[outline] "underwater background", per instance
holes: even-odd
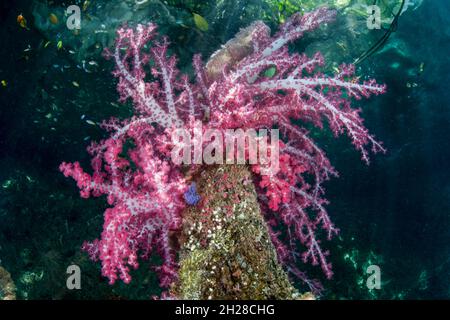
[[[295,0],[121,1],[30,1],[0,1],[0,266],[8,271],[17,289],[18,299],[147,299],[160,292],[156,275],[149,268],[151,262],[143,263],[139,269],[132,272],[133,280],[128,286],[119,281],[111,287],[101,275],[99,263],[92,262],[80,248],[84,240],[93,240],[101,231],[106,203],[101,199],[81,199],[74,185],[59,172],[58,167],[63,160],[79,160],[83,165],[90,162],[86,149],[91,140],[100,140],[105,134],[96,124],[112,116],[127,117],[132,109],[117,102],[116,82],[111,75],[112,64],[101,57],[102,48],[111,46],[116,29],[127,20],[130,24],[152,21],[158,24],[160,32],[169,36],[181,70],[192,73],[191,60],[193,53],[201,52],[207,58],[239,30],[260,18],[274,29],[294,12],[313,9],[325,4],[338,9],[338,20],[329,28],[324,28],[296,42],[291,49],[313,53],[318,50],[324,54],[330,70],[337,64],[354,62],[360,56],[356,73],[376,78],[378,82],[387,84],[387,93],[377,98],[360,102],[366,125],[388,149],[387,153],[372,156],[369,167],[360,161],[360,155],[349,146],[346,136],[334,141],[331,133],[317,135],[318,143],[323,146],[341,176],[326,183],[326,196],[330,201],[328,212],[342,233],[328,245],[335,274],[332,280],[325,280],[317,270],[304,268],[322,280],[325,290],[322,299],[450,299],[450,132],[450,64],[450,2],[445,0],[415,0],[400,13],[401,1],[311,1]],[[81,31],[75,34],[65,26],[64,10],[72,3],[83,8]],[[365,7],[377,3],[382,9],[382,30],[369,30],[366,25],[367,15]],[[70,291],[66,287],[66,268],[73,263],[82,269],[82,289]],[[382,288],[370,290],[366,287],[367,267],[374,264],[381,267]],[[385,37],[389,37],[379,47],[375,45]]]

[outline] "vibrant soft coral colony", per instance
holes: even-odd
[[[94,143],[87,149],[92,156],[93,175],[84,172],[78,163],[62,163],[60,168],[64,175],[76,179],[82,197],[106,195],[111,208],[105,210],[103,231],[100,239],[83,245],[93,259],[101,259],[103,273],[113,284],[119,276],[127,284],[130,280],[129,267],[138,268],[138,257],[147,258],[153,247],[165,261],[158,268],[161,286],[169,286],[177,277],[177,265],[175,253],[169,242],[169,235],[181,226],[183,209],[186,205],[182,198],[189,185],[180,168],[170,161],[171,131],[180,126],[191,130],[195,119],[203,119],[203,128],[226,129],[239,128],[246,129],[279,128],[286,143],[280,142],[280,171],[270,175],[259,175],[261,167],[252,165],[263,211],[270,229],[281,224],[286,225],[290,239],[281,241],[278,233],[271,231],[272,239],[278,251],[279,260],[294,274],[302,274],[295,268],[296,252],[295,248],[298,241],[303,245],[302,261],[320,265],[327,278],[332,278],[331,264],[327,260],[328,252],[321,248],[317,235],[322,227],[330,240],[337,232],[324,207],[322,182],[337,174],[324,153],[308,135],[307,130],[292,123],[292,119],[312,123],[321,129],[325,118],[334,134],[347,133],[356,149],[361,151],[363,160],[368,161],[368,144],[374,152],[385,151],[363,125],[359,110],[351,109],[349,99],[384,93],[386,87],[371,80],[360,83],[354,73],[354,65],[341,65],[337,74],[329,76],[315,70],[323,64],[323,58],[319,52],[311,58],[303,54],[289,53],[287,45],[321,24],[332,21],[337,13],[322,7],[314,12],[293,15],[272,38],[269,29],[262,21],[251,25],[253,52],[232,67],[226,67],[218,78],[210,80],[198,54],[192,59],[196,75],[195,83],[177,71],[175,57],[168,57],[168,38],[157,39],[156,26],[151,23],[133,28],[123,27],[118,30],[114,51],[107,51],[106,56],[114,60],[116,68],[113,74],[118,80],[118,90],[121,102],[132,99],[135,115],[127,120],[112,119],[103,123],[103,127],[111,133],[110,137],[98,143]],[[124,157],[124,143],[132,140],[133,146]],[[276,66],[276,75],[265,76],[263,71]],[[145,70],[151,70],[151,82]]]

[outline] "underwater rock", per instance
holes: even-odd
[[[1,266],[0,267],[0,300],[16,300],[16,287],[13,281],[9,272]]]
[[[231,68],[235,66],[235,64],[253,52],[253,43],[254,39],[257,35],[258,27],[262,27],[265,32],[270,35],[270,30],[260,22],[256,22],[248,27],[241,30],[235,37],[230,40],[212,55],[206,66],[209,79],[213,80],[221,75],[225,67]]]
[[[179,299],[297,299],[302,297],[290,283],[287,275],[280,264],[265,221],[261,212],[251,174],[246,165],[223,165],[209,168],[201,173],[195,180],[202,198],[199,206],[186,208],[184,215],[180,260],[179,279],[170,292]],[[309,293],[304,296],[310,299],[313,295]]]

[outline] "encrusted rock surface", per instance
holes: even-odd
[[[181,299],[297,299],[302,297],[290,283],[286,274],[277,260],[276,252],[260,209],[250,171],[246,165],[223,165],[211,167],[195,178],[199,193],[202,198],[201,202],[185,211],[181,242],[182,249],[180,259],[179,281],[172,289],[172,293]],[[311,298],[310,294],[303,298]]]

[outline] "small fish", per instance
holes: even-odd
[[[47,48],[51,43],[51,41],[47,41],[44,45],[44,48]]]
[[[268,78],[272,78],[276,73],[276,71],[277,71],[275,66],[272,66],[268,68],[264,71],[263,76]]]
[[[12,182],[13,184],[12,180],[6,180],[2,185],[2,187],[6,189],[12,186]]]
[[[49,16],[49,20],[52,24],[57,25],[59,22],[59,20],[57,16],[53,13],[52,12]]]
[[[71,54],[75,54],[75,52],[76,51],[72,50],[67,51]]]
[[[398,62],[395,62],[391,64],[391,68],[396,69],[397,69],[402,65]]]
[[[352,83],[358,83],[358,82],[360,78],[359,76],[353,78],[349,81]]]
[[[75,81],[74,82],[73,80],[72,85],[76,87],[80,87],[79,83]]]
[[[347,50],[346,45],[342,42],[337,42],[337,45],[344,51],[346,51]]]
[[[25,18],[22,14],[19,14],[17,17],[17,22],[20,26],[21,27],[27,30],[31,30],[27,27],[27,20]]]
[[[1,83],[2,87],[6,87],[7,85],[7,81],[5,80],[1,80]]]
[[[60,50],[63,48],[63,44],[61,40],[59,41],[58,41],[57,45],[57,49]]]
[[[423,62],[419,65],[419,69],[418,73],[419,75],[423,73],[424,71],[425,63]]]
[[[93,72],[89,70],[86,66],[86,62],[84,59],[82,62],[82,66],[80,67],[81,66],[76,66],[79,68],[83,70],[87,73],[91,73]]]
[[[86,120],[86,122],[87,124],[95,126],[96,124],[94,121],[90,120]]]
[[[82,8],[83,11],[86,11],[89,6],[90,2],[91,1],[85,0],[87,1],[84,1]]]
[[[185,23],[181,20],[176,20],[175,23],[180,26],[186,28],[190,28],[185,24],[183,24]]]
[[[88,64],[92,66],[98,66],[98,63],[95,61],[89,61]]]
[[[196,13],[193,13],[193,16],[194,22],[197,28],[202,31],[208,31],[209,27],[208,23],[203,17]]]

